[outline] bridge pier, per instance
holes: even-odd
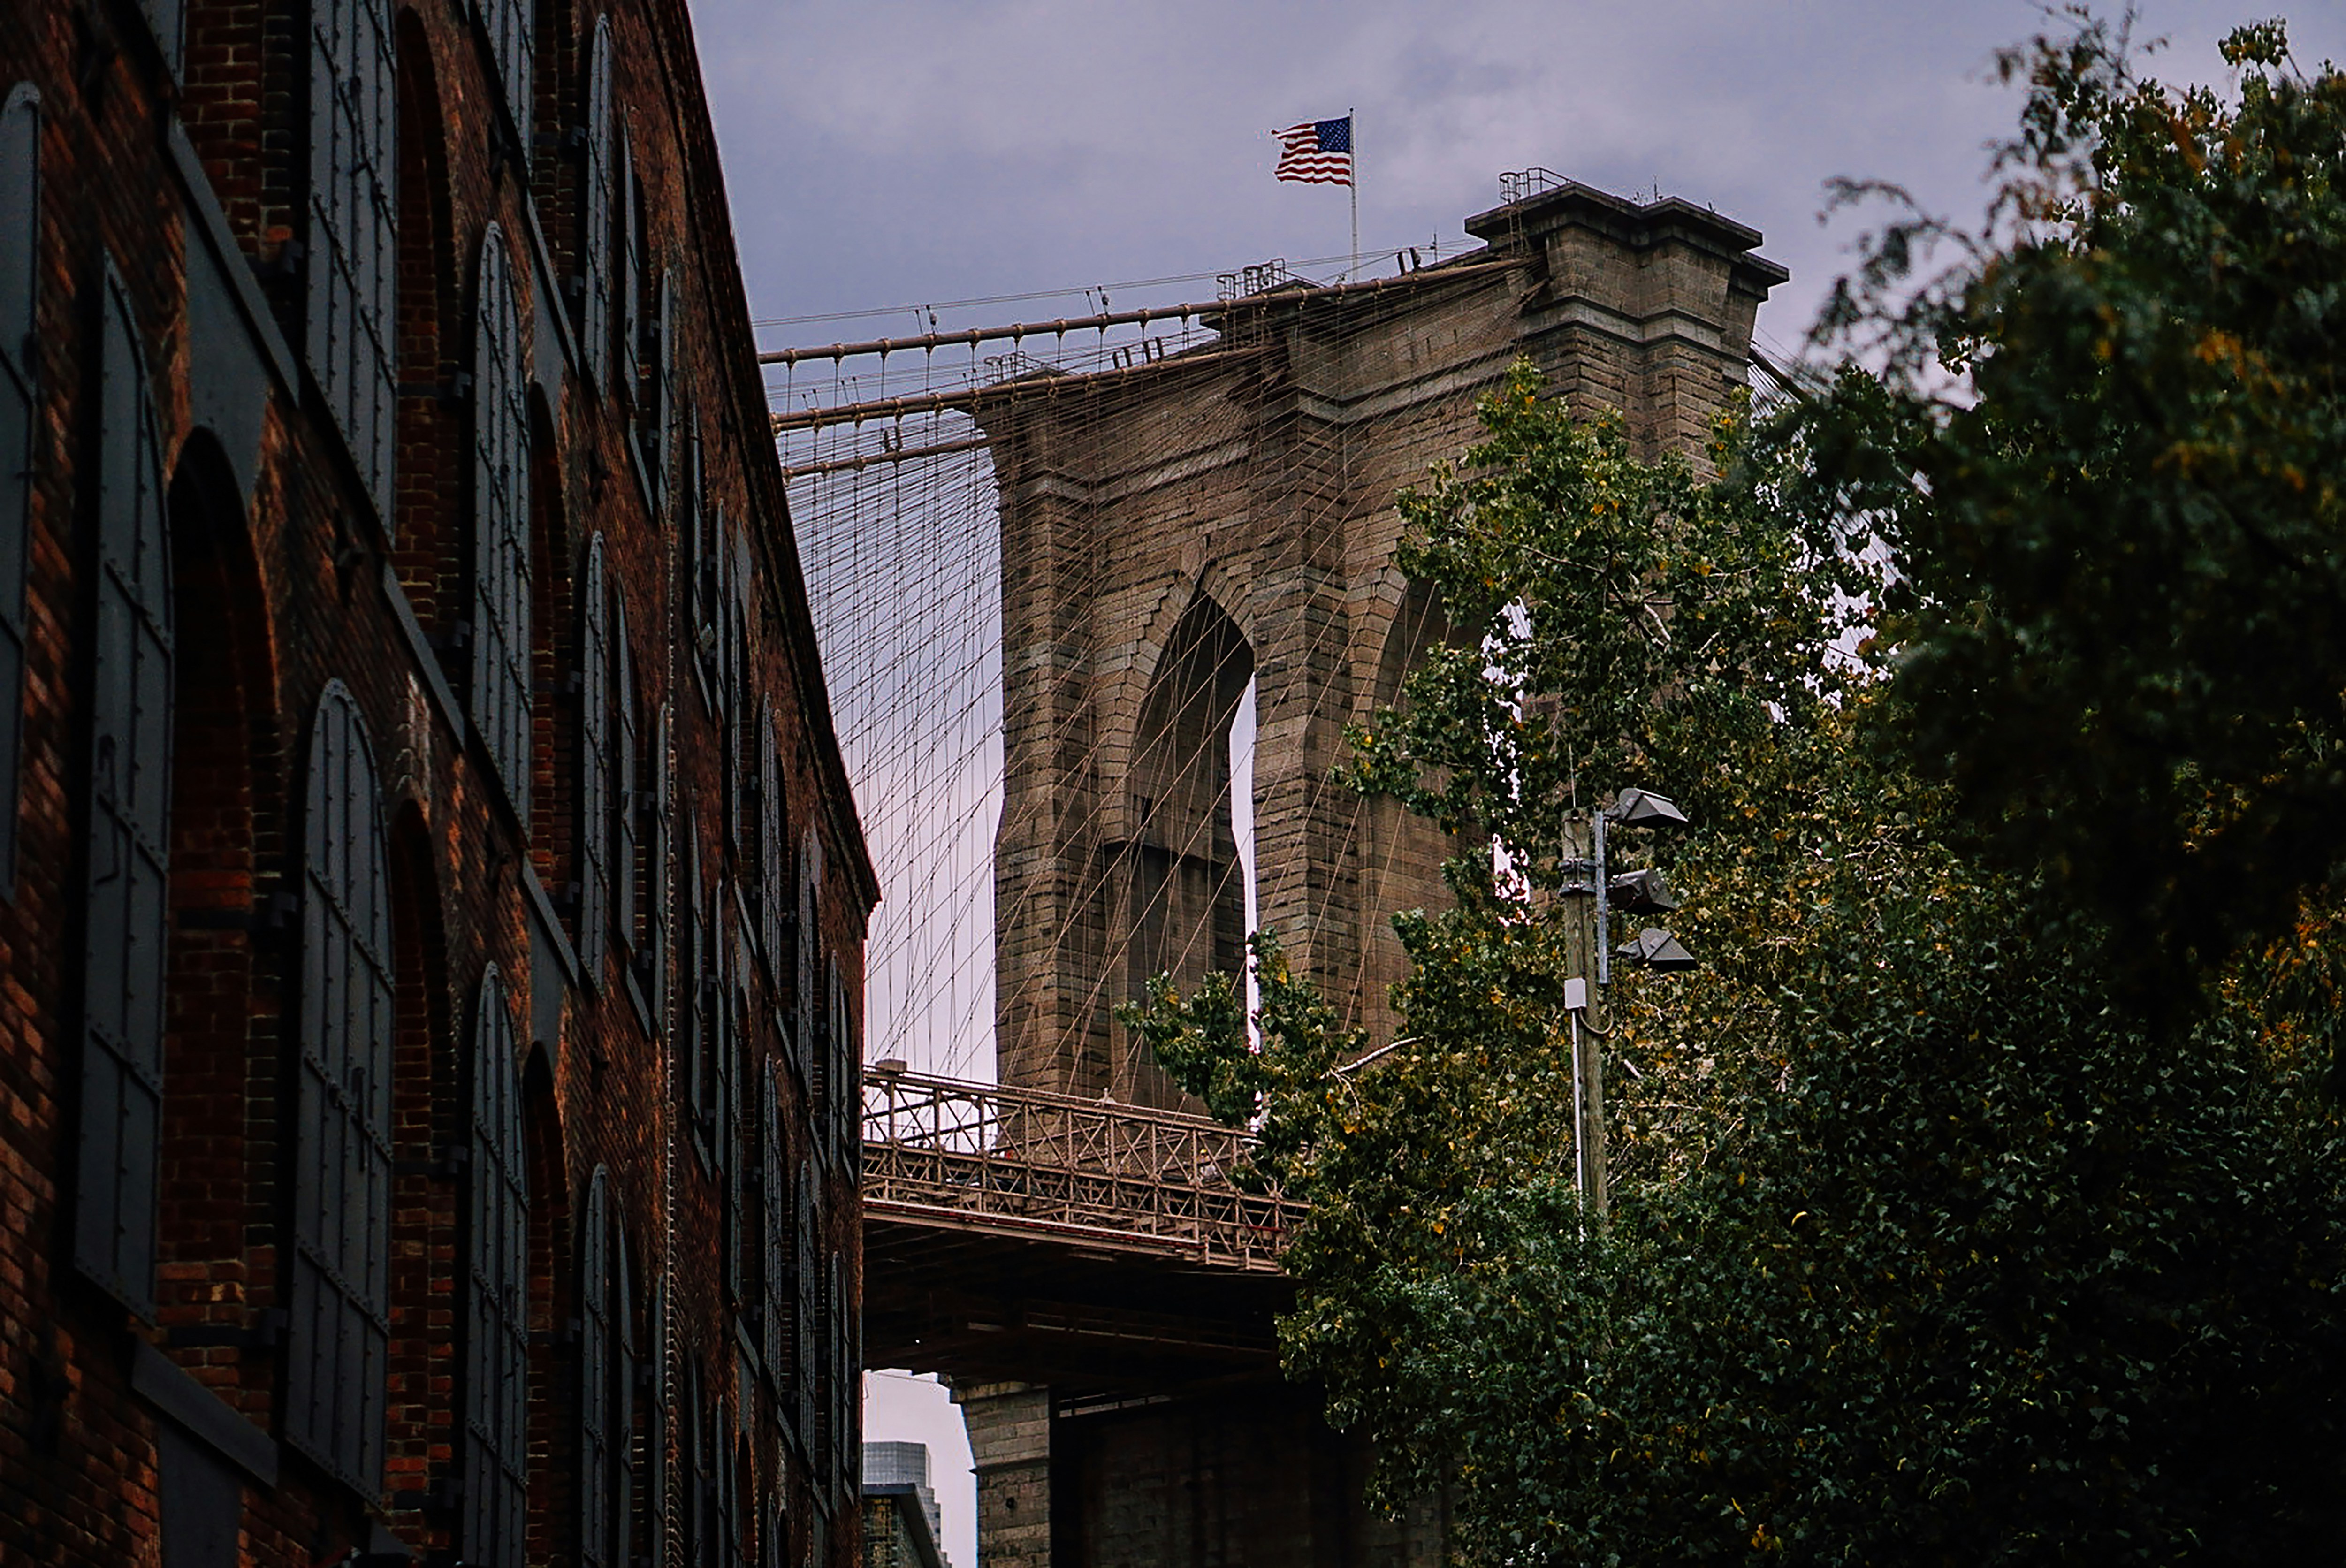
[[[953,1400],[961,1409],[970,1441],[976,1476],[978,1530],[985,1568],[1051,1568],[1053,1560],[1051,1467],[1051,1401],[1048,1388],[1017,1382],[969,1382],[947,1378]]]

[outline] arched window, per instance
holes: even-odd
[[[827,1479],[838,1476],[842,1436],[840,1380],[841,1268],[837,1251],[829,1253],[816,1288],[815,1309],[818,1320],[814,1378],[817,1384],[815,1420],[815,1461],[819,1473]]]
[[[722,565],[717,544],[722,527],[721,515],[712,516],[706,491],[703,461],[703,442],[696,422],[687,422],[693,426],[679,443],[681,469],[678,514],[684,536],[680,552],[688,579],[684,588],[697,675],[705,702],[710,713],[721,713],[723,697],[717,665],[719,642],[717,626]]]
[[[100,1287],[145,1317],[154,1311],[154,1235],[162,1077],[172,686],[170,585],[158,433],[138,327],[127,292],[109,258],[105,274],[100,372],[98,571],[90,704],[81,1115],[75,1233],[76,1262]]]
[[[396,252],[394,173],[395,77],[391,0],[315,0],[311,5],[309,220],[304,343],[307,363],[342,433],[369,496],[388,530],[390,525],[396,384],[393,320]]]
[[[526,378],[510,256],[501,228],[493,222],[484,236],[480,259],[476,303],[474,402],[474,585],[471,698],[473,720],[524,827],[529,820],[531,605],[529,469],[527,450]]]
[[[579,1394],[578,1493],[581,1502],[579,1558],[583,1568],[607,1568],[616,1562],[615,1543],[624,1514],[621,1493],[623,1468],[616,1457],[625,1451],[617,1412],[617,1326],[613,1310],[616,1280],[612,1268],[607,1171],[598,1165],[589,1180],[579,1245]]]
[[[852,1172],[860,1154],[862,1096],[861,1055],[849,1007],[846,987],[835,956],[827,961],[827,1033],[833,1063],[832,1078],[838,1086],[830,1132],[844,1168]]]
[[[642,383],[636,401],[639,447],[647,470],[654,514],[666,515],[669,483],[675,391],[676,291],[673,270],[662,269],[658,278],[655,309],[644,324],[646,341],[640,370]]]
[[[647,1350],[636,1326],[636,1291],[632,1260],[624,1223],[613,1231],[612,1295],[615,1351],[611,1430],[613,1451],[609,1471],[610,1563],[630,1568],[637,1561],[634,1543],[648,1535],[636,1525],[638,1468],[649,1448],[638,1434],[637,1378]]]
[[[761,1067],[758,1074],[760,1094],[759,1136],[760,1245],[760,1350],[768,1375],[778,1390],[783,1388],[789,1352],[787,1327],[790,1314],[789,1233],[787,1227],[790,1216],[789,1172],[783,1158],[779,1091],[770,1067]]]
[[[579,253],[583,270],[579,331],[587,373],[599,392],[610,392],[616,165],[614,138],[611,27],[607,16],[597,19],[590,47],[586,104],[586,144]]]
[[[617,733],[615,747],[617,779],[609,824],[611,873],[615,880],[614,926],[630,963],[646,945],[639,922],[648,901],[641,896],[642,866],[638,826],[641,810],[641,725],[624,588],[617,588],[612,596],[613,702]]]
[[[790,925],[784,839],[786,820],[775,728],[770,710],[760,704],[756,764],[757,825],[753,864],[760,922],[760,942],[770,972],[779,981],[788,961],[784,934]]]
[[[757,1153],[752,1138],[743,1136],[744,1116],[756,1115],[756,1104],[749,1094],[749,1062],[751,1036],[747,1025],[749,942],[728,884],[725,904],[737,914],[733,933],[725,941],[726,973],[719,986],[719,1003],[723,1022],[719,1043],[719,1100],[718,1142],[725,1185],[727,1237],[725,1289],[744,1314],[754,1309],[760,1276],[754,1262],[755,1236],[746,1203]]]
[[[339,681],[330,682],[318,705],[309,758],[303,838],[302,953],[298,1097],[294,1111],[293,1243],[288,1437],[299,1447],[369,1497],[381,1487],[388,1330],[394,976],[387,859],[376,769],[362,717],[351,692]]]
[[[518,1568],[524,1557],[527,1452],[527,1194],[515,1031],[505,988],[493,965],[482,979],[468,1073],[471,1132],[465,1239],[464,1375],[462,1400],[462,1558],[477,1568]]]
[[[755,792],[760,780],[758,764],[750,752],[759,731],[750,720],[749,685],[749,594],[750,558],[746,535],[738,528],[731,530],[723,634],[725,641],[723,698],[732,809],[733,849],[744,865],[752,864],[757,822]]]
[[[26,636],[25,574],[33,490],[36,388],[35,356],[42,230],[39,206],[40,98],[28,82],[10,90],[0,111],[0,232],[15,238],[0,248],[0,886],[13,887],[15,859],[22,697]]]
[[[641,342],[643,270],[643,195],[632,153],[632,140],[624,127],[617,127],[614,194],[618,208],[613,216],[617,227],[616,250],[618,264],[614,301],[618,386],[631,400],[638,396]]]
[[[528,164],[533,124],[536,27],[533,0],[474,0],[473,9],[488,41],[494,71],[505,105],[520,140],[519,162]]]
[[[705,1371],[697,1355],[686,1368],[680,1457],[687,1493],[682,1512],[684,1533],[682,1560],[690,1568],[716,1568],[716,1483],[712,1427],[716,1414],[713,1402],[705,1395]]]
[[[576,925],[576,952],[589,985],[600,990],[609,926],[612,871],[609,802],[615,774],[610,694],[611,658],[604,536],[597,532],[589,541],[582,610],[578,826],[580,899]]]
[[[656,1028],[668,1028],[668,996],[667,954],[671,936],[672,910],[667,867],[668,850],[668,821],[672,804],[668,761],[673,717],[673,704],[663,701],[656,717],[647,763],[651,778],[652,811],[649,818],[649,835],[641,859],[647,892],[646,944],[638,955],[638,969],[646,978]]]
[[[714,983],[709,974],[713,967],[711,919],[705,893],[695,817],[688,815],[684,824],[684,899],[689,913],[678,958],[681,983],[685,989],[680,1009],[687,1116],[690,1125],[694,1145],[705,1174],[715,1174],[713,1105],[715,1092],[711,1038]]]
[[[828,1105],[828,1065],[817,1045],[822,1013],[822,997],[818,986],[819,901],[821,874],[821,849],[819,835],[810,827],[802,837],[799,859],[796,973],[793,995],[794,1034],[793,1051],[809,1095],[811,1119],[819,1134]]]
[[[811,1457],[816,1438],[815,1411],[818,1321],[816,1305],[819,1288],[816,1268],[816,1167],[811,1156],[801,1156],[795,1188],[794,1275],[791,1372],[795,1387],[796,1426],[802,1450]]]

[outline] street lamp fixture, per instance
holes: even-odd
[[[1667,972],[1694,968],[1698,960],[1667,931],[1649,925],[1616,952],[1609,942],[1609,915],[1616,907],[1625,913],[1654,914],[1678,906],[1659,871],[1649,869],[1610,877],[1606,865],[1607,830],[1612,826],[1651,828],[1687,824],[1687,816],[1668,798],[1642,789],[1627,789],[1589,820],[1576,815],[1567,820],[1560,892],[1589,896],[1594,907],[1576,906],[1570,948],[1580,973],[1566,979],[1565,994],[1572,1052],[1576,1184],[1586,1203],[1600,1217],[1606,1211],[1606,1179],[1603,1143],[1603,1069],[1597,1041],[1605,1031],[1586,1016],[1594,1001],[1585,967],[1592,958],[1597,987],[1608,986],[1613,958]]]
[[[1652,828],[1686,825],[1688,820],[1671,799],[1649,790],[1630,787],[1595,816],[1593,882],[1585,890],[1596,892],[1596,955],[1598,986],[1608,986],[1613,957],[1666,972],[1693,967],[1696,960],[1667,932],[1652,928],[1615,951],[1609,943],[1609,914],[1614,908],[1635,913],[1660,913],[1678,906],[1658,871],[1649,870],[1608,879],[1606,869],[1607,824]],[[1646,936],[1659,934],[1668,952],[1646,950]]]
[[[1637,937],[1615,949],[1615,955],[1627,962],[1635,962],[1659,972],[1683,971],[1698,967],[1698,960],[1668,932],[1659,928],[1647,927]]]
[[[1640,871],[1613,875],[1607,881],[1607,901],[1612,910],[1626,913],[1661,913],[1677,908],[1679,901],[1670,892],[1659,870],[1648,869]]]

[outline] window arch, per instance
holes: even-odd
[[[609,828],[614,892],[614,928],[631,964],[646,945],[639,921],[647,901],[642,896],[638,824],[640,810],[642,728],[624,588],[616,588],[612,598],[613,704],[617,732],[615,746],[616,783]]]
[[[703,879],[696,818],[688,813],[683,825],[684,900],[688,911],[678,957],[680,983],[686,990],[680,1005],[687,1116],[704,1174],[715,1174],[714,1122],[715,1077],[710,1058],[714,992],[711,913]]]
[[[835,1249],[828,1254],[815,1293],[818,1324],[816,1358],[815,1461],[819,1472],[829,1481],[840,1475],[840,1446],[842,1440],[841,1370],[842,1274],[840,1255]]]
[[[795,1387],[796,1427],[801,1448],[811,1459],[817,1434],[814,1422],[817,1356],[816,1199],[818,1173],[811,1154],[801,1157],[795,1187],[794,1276],[791,1373]]]
[[[791,1257],[786,1250],[790,1207],[789,1172],[783,1159],[780,1095],[770,1065],[759,1070],[760,1098],[759,1126],[761,1309],[759,1322],[760,1356],[777,1390],[783,1389],[789,1349],[786,1329],[790,1314],[789,1291]]]
[[[613,1448],[609,1470],[610,1563],[630,1568],[637,1562],[634,1543],[649,1532],[638,1530],[636,1515],[638,1468],[648,1447],[638,1435],[637,1386],[640,1369],[657,1375],[656,1369],[644,1369],[645,1339],[637,1333],[636,1279],[625,1224],[616,1222],[613,1232],[612,1291],[615,1357],[611,1430]]]
[[[754,873],[760,922],[760,942],[771,974],[780,979],[786,962],[785,934],[790,924],[786,887],[786,821],[776,732],[770,710],[761,704],[756,760],[757,799]]]
[[[622,1467],[617,1457],[624,1452],[623,1428],[618,1420],[617,1339],[619,1329],[613,1309],[616,1279],[612,1268],[607,1170],[598,1165],[589,1181],[579,1247],[579,1394],[578,1493],[581,1502],[579,1559],[583,1568],[607,1568],[616,1562],[617,1537],[624,1512],[621,1503]]]
[[[646,946],[638,955],[638,968],[646,977],[655,1029],[668,1028],[669,998],[667,961],[673,915],[668,869],[669,836],[668,822],[672,803],[668,759],[673,724],[673,704],[663,700],[656,715],[647,762],[651,774],[649,834],[640,862],[644,869]]]
[[[296,1445],[369,1496],[381,1480],[388,1329],[394,976],[387,856],[375,766],[362,718],[348,687],[333,680],[317,705],[308,768],[303,838],[302,957],[293,1208],[294,1251],[288,1436]]]
[[[0,232],[17,237],[0,249],[0,887],[14,887],[26,634],[25,575],[33,489],[36,390],[35,351],[42,230],[39,206],[40,97],[35,87],[24,82],[9,91],[0,110]]]
[[[586,101],[586,142],[579,253],[583,270],[579,332],[587,372],[599,393],[610,392],[613,272],[615,232],[614,204],[617,178],[614,139],[611,26],[607,15],[597,20],[590,46]]]
[[[611,733],[611,651],[604,535],[597,532],[588,545],[582,611],[578,824],[580,900],[576,926],[576,952],[588,985],[600,990],[610,916],[612,844],[607,831],[615,769]]]
[[[463,1451],[462,1556],[479,1568],[518,1568],[524,1558],[527,1453],[528,1357],[526,1307],[528,1197],[515,1030],[505,987],[493,965],[481,980],[469,1074],[471,1139],[468,1176]]]
[[[158,426],[137,322],[122,282],[108,258],[102,297],[98,563],[90,706],[81,1111],[75,1233],[76,1262],[93,1280],[144,1317],[154,1312],[154,1235],[162,1081],[172,685],[172,637],[168,555]]]
[[[852,1170],[860,1154],[862,1097],[861,1076],[862,1063],[845,985],[835,954],[826,962],[826,1030],[832,1064],[832,1081],[837,1086],[829,1134],[846,1169]]]
[[[474,408],[474,585],[471,698],[474,721],[518,818],[528,826],[531,750],[531,587],[527,384],[510,255],[501,227],[492,223],[483,239],[476,295]]]
[[[394,183],[395,71],[391,0],[314,0],[311,15],[307,289],[304,332],[305,359],[348,447],[368,496],[388,530],[393,516],[391,503],[396,387],[393,331],[396,244]]]
[[[810,827],[802,837],[798,862],[796,973],[793,994],[794,1054],[809,1095],[811,1118],[819,1130],[828,1104],[827,1065],[817,1044],[822,1009],[818,971],[819,903],[821,872],[821,848],[819,835]]]
[[[660,269],[652,312],[644,322],[644,361],[638,368],[642,382],[637,395],[638,445],[646,468],[652,510],[657,517],[667,516],[669,494],[676,390],[675,356],[677,302],[673,268]],[[638,185],[638,215],[644,214]]]

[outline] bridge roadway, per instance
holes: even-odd
[[[864,1343],[867,1365],[953,1373],[956,1380],[1046,1383],[1060,1396],[1117,1397],[1266,1375],[1277,1366],[1272,1319],[1292,1298],[1277,1257],[1299,1209],[1276,1196],[1242,1192],[1228,1176],[1244,1156],[1245,1135],[1198,1115],[915,1074],[890,1063],[866,1067],[863,1079]]]

